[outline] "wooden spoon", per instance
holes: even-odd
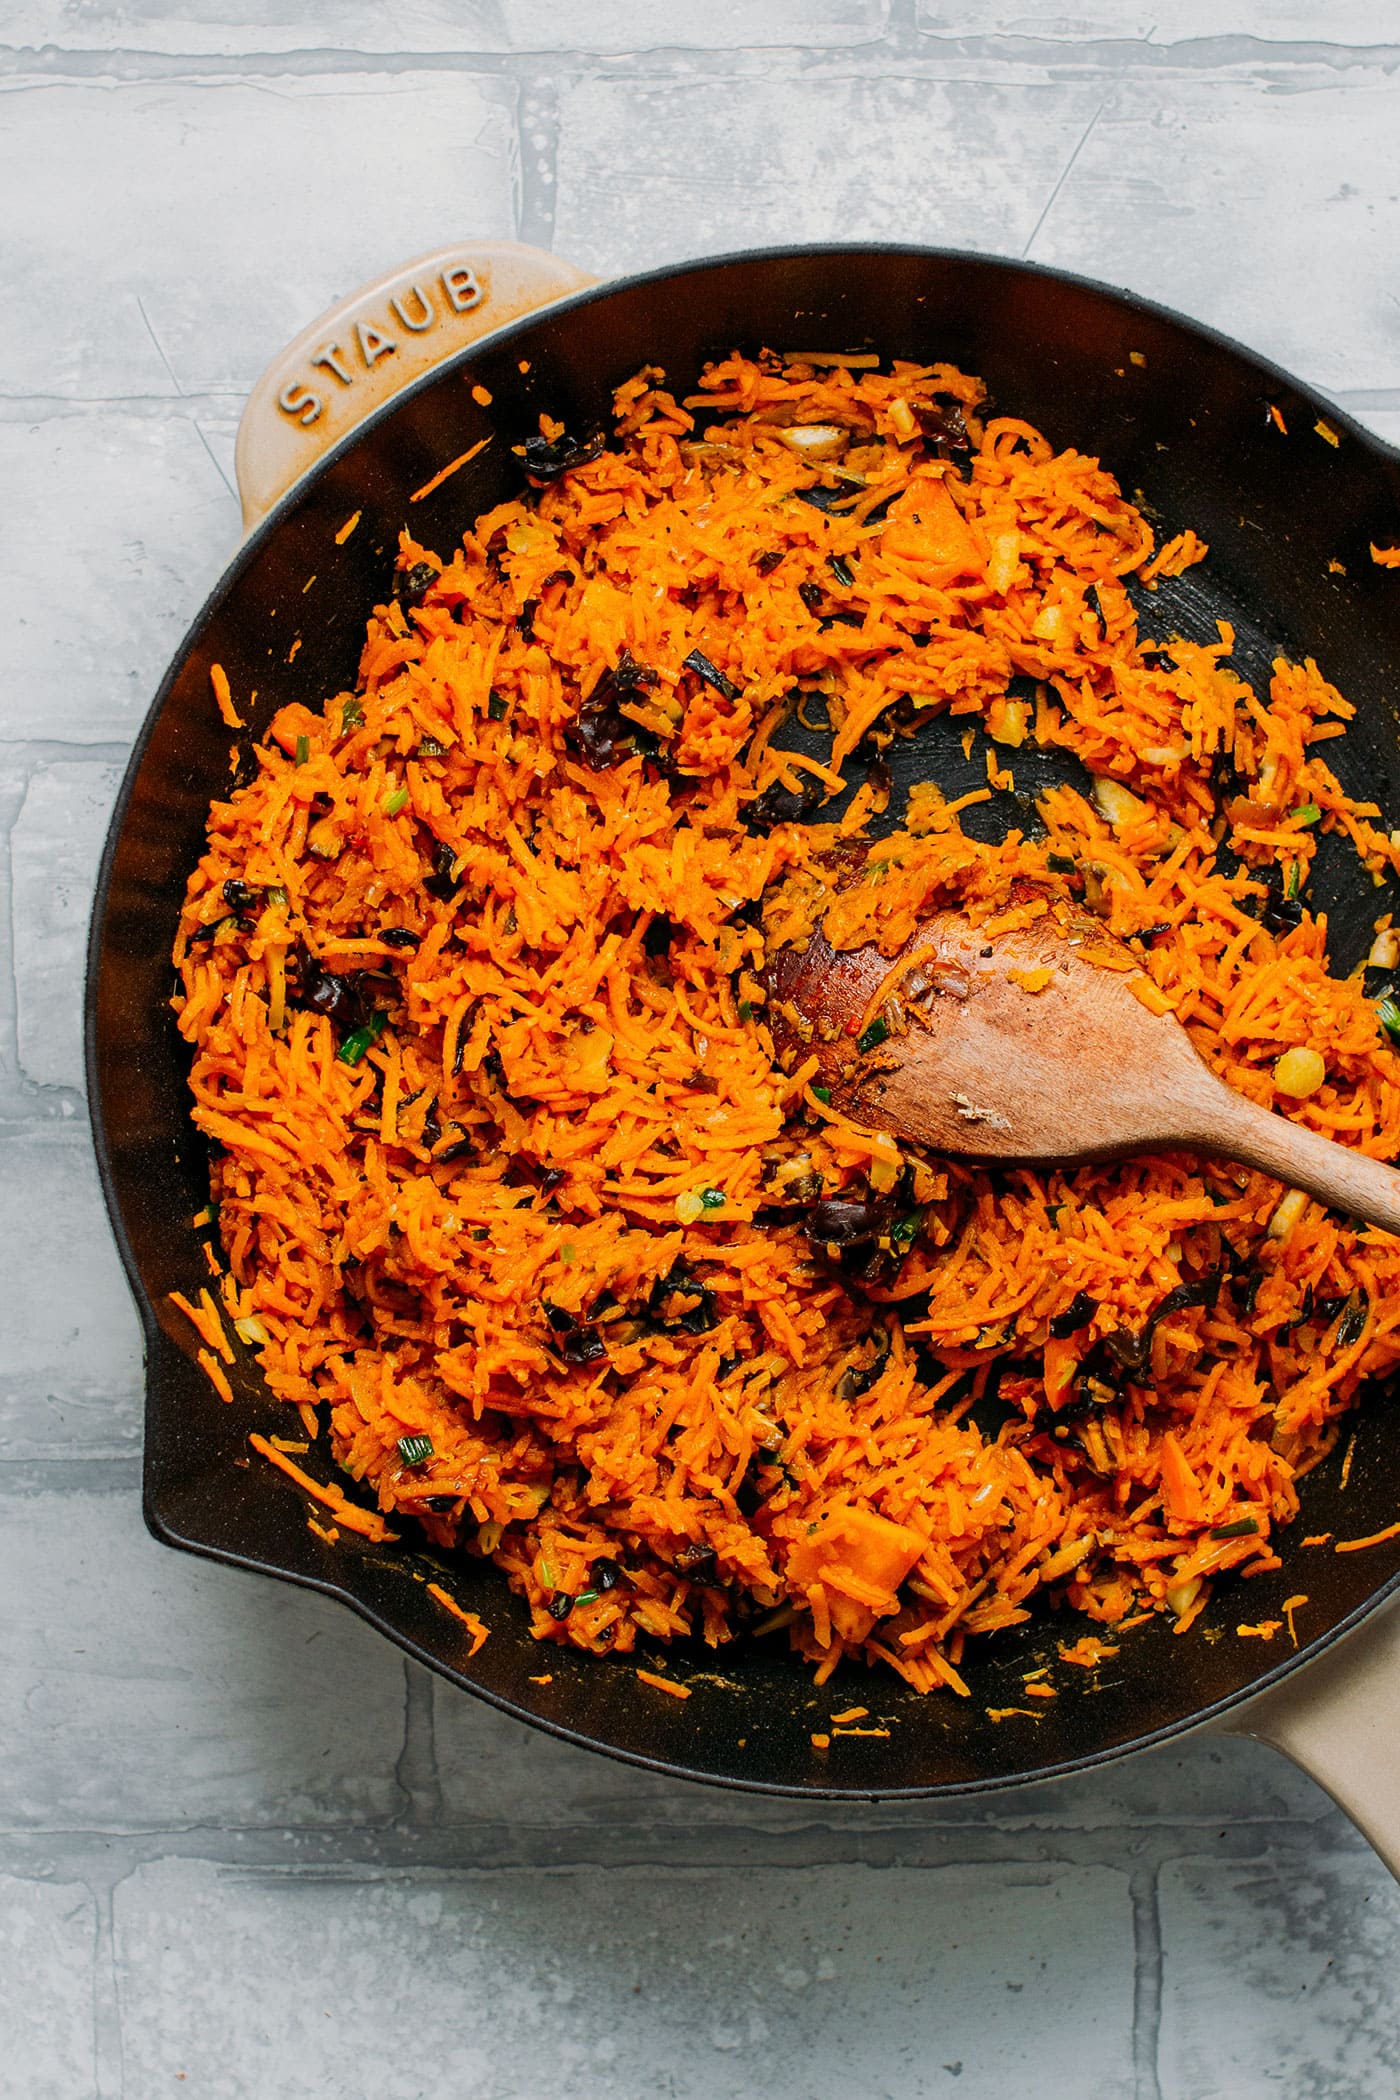
[[[1135,993],[1133,983],[1154,997],[1136,956],[1092,918],[1049,899],[1044,914],[1024,929],[989,936],[952,912],[927,919],[894,959],[871,947],[835,952],[818,931],[804,951],[783,950],[769,968],[769,1016],[776,1044],[788,1061],[815,1053],[834,1105],[860,1124],[950,1155],[1068,1165],[1175,1147],[1241,1162],[1359,1219],[1400,1232],[1400,1172],[1250,1102],[1211,1072],[1172,1013],[1153,1012]],[[889,997],[872,1009],[888,979]]]

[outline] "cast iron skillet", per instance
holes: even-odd
[[[515,445],[548,407],[575,431],[607,421],[612,388],[646,362],[684,393],[707,356],[732,348],[877,348],[886,355],[950,360],[987,378],[998,407],[1103,460],[1169,533],[1190,522],[1210,543],[1210,561],[1149,601],[1149,630],[1211,635],[1220,616],[1236,627],[1236,661],[1256,680],[1279,648],[1313,653],[1358,710],[1350,734],[1329,752],[1350,789],[1375,796],[1400,823],[1400,577],[1371,563],[1368,544],[1400,540],[1400,460],[1316,395],[1225,339],[1149,304],[1059,273],[963,254],[893,247],[786,250],[705,261],[582,292],[582,275],[530,252],[480,245],[431,257],[345,303],[297,342],[258,389],[240,440],[240,475],[251,512],[294,483],[242,547],[182,644],[137,742],[106,845],[92,925],[86,1012],[88,1069],[103,1187],[146,1333],[145,1518],[164,1543],[322,1589],[452,1681],[547,1731],[658,1771],[784,1794],[862,1798],[971,1792],[1083,1768],[1208,1721],[1268,1737],[1308,1763],[1381,1843],[1400,1837],[1400,1757],[1391,1684],[1400,1680],[1400,1613],[1333,1648],[1400,1583],[1400,1537],[1348,1557],[1297,1544],[1305,1533],[1370,1534],[1400,1517],[1400,1439],[1388,1391],[1372,1390],[1358,1412],[1347,1486],[1337,1456],[1304,1483],[1303,1511],[1278,1575],[1220,1589],[1189,1638],[1152,1622],[1092,1675],[1058,1665],[1056,1645],[1089,1628],[1062,1618],[1005,1634],[968,1659],[972,1698],[919,1697],[894,1680],[847,1668],[821,1692],[778,1640],[670,1659],[693,1695],[682,1703],[639,1682],[631,1666],[535,1645],[522,1608],[492,1569],[465,1563],[444,1578],[493,1628],[479,1655],[415,1576],[443,1571],[412,1545],[326,1544],[307,1527],[305,1496],[248,1451],[248,1431],[287,1427],[250,1360],[235,1366],[236,1405],[221,1404],[193,1360],[194,1340],[166,1296],[208,1280],[192,1218],[207,1201],[207,1158],[185,1112],[185,1057],[169,1013],[171,937],[210,799],[228,789],[230,737],[210,702],[209,665],[222,663],[257,728],[287,700],[312,705],[352,683],[367,611],[386,594],[400,526],[445,553],[470,519],[522,485]],[[1366,949],[1373,917],[1393,901],[1329,848],[1314,890],[1331,908],[1334,958],[1345,969]],[[935,729],[898,755],[904,775],[957,780],[961,746]],[[821,1755],[810,1737],[854,1701],[889,1735],[841,1737]],[[996,1723],[987,1710],[1024,1707],[1023,1674],[1051,1663],[1062,1696]],[[1279,1618],[1295,1595],[1298,1646],[1236,1637],[1237,1622]],[[484,436],[488,448],[415,505],[409,495]],[[1236,1709],[1331,1649],[1303,1680]],[[576,294],[503,328],[499,322],[563,291]],[[1018,753],[1018,790],[1047,776]],[[388,401],[407,370],[444,359]]]

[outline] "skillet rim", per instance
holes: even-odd
[[[189,656],[247,568],[257,559],[310,489],[409,402],[480,357],[548,320],[623,293],[675,282],[729,265],[883,256],[956,263],[1065,285],[1119,310],[1165,322],[1305,401],[1386,469],[1400,502],[1400,448],[1375,435],[1329,396],[1227,333],[1129,289],[1059,267],[949,246],[894,242],[814,242],[720,252],[605,280],[513,320],[427,369],[370,412],[293,483],[242,541],[216,579],[175,649],[131,747],[105,836],[89,923],[84,972],[83,1049],[90,1133],[107,1214],[142,1329],[145,1392],[141,1506],[146,1527],[160,1543],[195,1556],[276,1578],[337,1600],[400,1649],[451,1684],[547,1735],[660,1776],[788,1799],[863,1802],[952,1800],[1033,1785],[1095,1769],[1203,1730],[1250,1704],[1335,1646],[1400,1591],[1400,1568],[1334,1623],[1235,1690],[1138,1736],[1023,1770],[909,1787],[786,1783],[731,1771],[700,1770],[674,1758],[650,1755],[567,1725],[492,1689],[432,1651],[339,1581],[184,1533],[155,1506],[152,1421],[161,1353],[175,1346],[160,1326],[128,1236],[109,1143],[100,1077],[97,1022],[98,982],[115,860],[146,751]]]

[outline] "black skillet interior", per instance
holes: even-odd
[[[821,1692],[779,1640],[672,1656],[665,1665],[692,1687],[684,1703],[639,1682],[630,1666],[539,1647],[497,1573],[465,1562],[444,1579],[491,1624],[491,1639],[468,1663],[464,1628],[428,1597],[422,1575],[443,1572],[412,1546],[327,1545],[306,1526],[304,1496],[247,1450],[248,1431],[286,1427],[250,1360],[236,1364],[234,1407],[214,1397],[167,1292],[195,1293],[208,1274],[191,1221],[207,1200],[206,1160],[185,1114],[185,1057],[169,1013],[169,951],[186,872],[198,856],[206,807],[230,782],[230,738],[210,702],[209,665],[222,663],[238,696],[257,688],[253,727],[290,699],[313,706],[353,682],[367,609],[384,597],[401,525],[444,552],[476,514],[521,486],[514,445],[547,407],[575,430],[607,421],[612,387],[647,362],[686,392],[706,357],[732,348],[876,348],[886,356],[950,360],[987,378],[998,410],[1026,417],[1059,443],[1099,455],[1167,533],[1189,523],[1211,543],[1210,562],[1145,601],[1147,631],[1213,636],[1218,617],[1236,628],[1235,660],[1257,685],[1278,649],[1312,653],[1358,709],[1354,726],[1329,752],[1350,789],[1373,796],[1400,823],[1400,580],[1371,563],[1368,543],[1400,539],[1400,462],[1323,403],[1226,341],[1104,288],[1020,265],[913,249],[818,249],[704,262],[597,291],[508,331],[417,385],[343,445],[251,539],[201,614],[160,692],[133,760],[109,840],[93,922],[87,1013],[90,1090],[107,1197],[147,1334],[145,1505],[149,1525],[165,1542],[326,1590],[445,1676],[546,1729],[649,1766],[733,1785],[852,1798],[980,1789],[1089,1763],[1203,1720],[1325,1642],[1397,1582],[1400,1540],[1352,1557],[1295,1548],[1279,1575],[1220,1590],[1191,1637],[1178,1641],[1160,1621],[1132,1633],[1097,1673],[1055,1667],[1063,1695],[1028,1716],[992,1721],[987,1710],[1023,1706],[1022,1677],[1088,1627],[1065,1619],[1032,1622],[968,1657],[972,1698],[918,1697],[890,1678],[846,1668]],[[1308,1479],[1297,1533],[1369,1534],[1400,1514],[1400,1466],[1384,1391],[1358,1410],[1349,1484],[1341,1489],[1339,1457]],[[1336,961],[1348,968],[1369,941],[1372,918],[1395,899],[1330,850],[1313,891],[1331,910]],[[958,736],[937,725],[892,754],[899,788],[918,777],[985,782],[981,744],[965,762]],[[1234,1636],[1236,1621],[1278,1617],[1283,1600],[1302,1591],[1298,1654]],[[974,821],[1021,824],[1051,762],[1017,753],[1017,793]],[[889,1735],[839,1737],[824,1755],[809,1740],[842,1705],[858,1701]],[[407,498],[445,462],[490,433],[487,451],[417,507]],[[334,535],[355,510],[363,520],[343,546]]]

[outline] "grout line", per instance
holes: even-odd
[[[134,1869],[134,1862],[114,1875],[87,1882],[96,1910],[96,1930],[93,1957],[93,2027],[94,2093],[97,2100],[122,2100],[125,2089],[119,1995],[117,1983],[114,1926],[115,1887]]]
[[[1055,184],[1021,252],[1023,260],[1029,259],[1030,253],[1049,215],[1107,103],[1106,96],[1095,109]]]
[[[403,1662],[405,1689],[403,1742],[395,1768],[395,1778],[405,1797],[406,1821],[416,1828],[431,1828],[439,1819],[442,1807],[442,1793],[437,1764],[434,1725],[434,1684],[432,1674],[405,1655]]]
[[[1076,67],[1105,71],[1119,78],[1166,72],[1265,76],[1302,70],[1388,74],[1400,66],[1400,43],[1345,44],[1325,40],[1277,41],[1241,33],[1157,43],[1150,38],[1094,37],[1061,40],[1016,34],[945,36],[923,31],[901,6],[882,34],[843,45],[654,46],[613,52],[566,47],[530,50],[357,50],[334,46],[233,53],[169,53],[130,47],[85,50],[73,47],[0,45],[0,83],[11,79],[20,93],[30,86],[82,84],[89,81],[135,86],[174,78],[209,86],[225,80],[440,71],[519,81],[538,71],[599,72],[610,78],[639,78],[656,72],[679,84],[689,77],[731,77],[736,71],[770,78],[775,68],[801,69],[804,77],[820,77],[822,70],[923,71],[939,68],[1026,68],[1057,73]]]
[[[520,96],[516,122],[517,152],[516,177],[518,238],[546,250],[554,249],[557,197],[557,165],[560,128],[560,102],[558,78],[552,72],[526,82]]]
[[[843,1825],[818,1801],[809,1820],[781,1824],[668,1821],[652,1802],[631,1819],[543,1824],[513,1820],[264,1825],[246,1823],[99,1831],[48,1827],[0,1831],[0,1869],[20,1879],[92,1878],[95,1861],[119,1879],[157,1860],[196,1859],[254,1874],[295,1875],[306,1879],[410,1874],[501,1875],[573,1871],[705,1873],[720,1868],[800,1874],[813,1868],[862,1867],[873,1873],[995,1866],[1117,1870],[1130,1884],[1138,1965],[1133,2023],[1144,2068],[1136,2100],[1160,2100],[1154,2082],[1162,1977],[1156,1878],[1162,1865],[1182,1858],[1207,1858],[1216,1866],[1295,1868],[1305,1859],[1375,1857],[1351,1827],[1334,1828],[1330,1819],[1218,1821],[1147,1823],[1128,1812],[1120,1823],[1086,1828],[1068,1823],[1029,1837],[996,1824],[953,1819]]]
[[[69,1457],[0,1457],[0,1496],[29,1497],[56,1490],[72,1494],[108,1495],[133,1493],[141,1487],[141,1457],[135,1449],[126,1453],[85,1454]]]
[[[239,501],[238,492],[215,453],[197,417],[194,417],[194,428],[211,462],[224,485],[235,501]]]
[[[76,743],[44,738],[0,739],[0,767],[15,775],[14,781],[0,786],[0,1137],[63,1120],[81,1128],[87,1122],[83,1088],[58,1082],[37,1081],[25,1070],[20,1051],[20,1007],[16,963],[18,929],[15,916],[14,833],[35,773],[45,766],[64,762],[123,768],[129,756],[130,744],[108,741]]]
[[[1134,1990],[1131,2032],[1134,2075],[1134,2100],[1162,2100],[1159,2072],[1159,2049],[1163,1985],[1163,1955],[1158,1887],[1161,1861],[1135,1871],[1131,1879],[1135,1959]]]
[[[208,412],[230,409],[240,410],[254,381],[250,378],[246,387],[194,389],[175,397],[166,394],[54,395],[0,392],[0,418],[25,422],[68,415],[124,413],[137,414]]]
[[[30,770],[26,766],[23,778],[10,790],[0,783],[0,1089],[6,1097],[23,1093],[25,1081],[21,1066],[19,1043],[19,1005],[16,960],[16,930],[14,908],[14,831],[28,791]],[[0,746],[0,764],[6,759],[12,746]]]
[[[141,295],[138,292],[135,296],[137,306],[146,329],[159,358],[167,373],[178,397],[183,398],[184,392],[168,356],[154,328]]]
[[[33,767],[57,762],[74,761],[124,766],[130,756],[131,742],[105,739],[89,741],[18,737],[8,739],[0,738],[0,764]],[[133,739],[139,725],[133,725]]]

